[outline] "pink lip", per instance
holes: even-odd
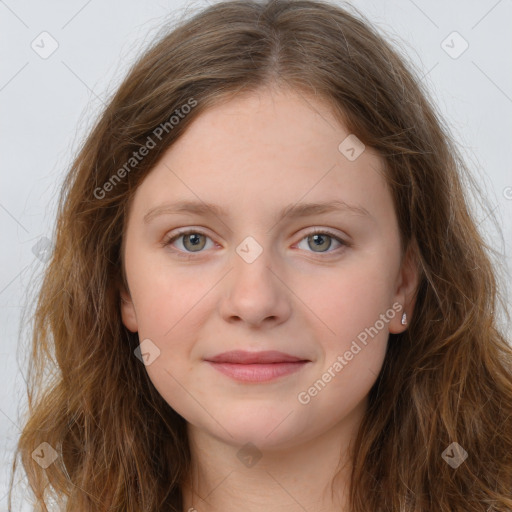
[[[272,380],[295,372],[301,369],[310,361],[276,351],[253,352],[239,351],[230,351],[205,360],[209,363],[217,370],[226,375],[238,381],[251,382],[263,382]]]
[[[269,351],[251,352],[239,350],[225,352],[205,360],[218,363],[256,364],[293,362],[306,361],[305,359],[301,358],[277,351]]]

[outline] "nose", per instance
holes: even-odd
[[[236,252],[233,256],[233,269],[223,281],[224,288],[220,305],[220,313],[224,320],[230,323],[245,323],[255,327],[262,327],[266,325],[275,326],[285,322],[291,314],[291,292],[282,277],[272,267],[272,258],[268,251],[264,250],[253,262],[247,261]]]

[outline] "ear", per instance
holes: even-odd
[[[132,332],[138,332],[138,326],[135,309],[129,293],[127,292],[126,287],[122,284],[120,284],[121,311],[122,320],[125,327]]]
[[[405,331],[413,315],[417,292],[420,274],[418,262],[419,262],[419,252],[415,238],[410,242],[404,257],[397,282],[397,287],[394,296],[393,304],[399,303],[401,308],[389,323],[389,332],[395,334]],[[402,325],[401,321],[403,313],[406,313],[406,325]]]

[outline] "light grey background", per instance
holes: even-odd
[[[13,450],[21,423],[18,407],[24,404],[23,355],[18,348],[18,333],[23,305],[27,299],[28,286],[37,281],[44,266],[44,245],[52,234],[57,196],[62,179],[78,146],[108,96],[121,81],[128,67],[165,21],[173,21],[172,12],[192,12],[206,6],[208,2],[114,0],[107,2],[96,0],[73,0],[66,2],[0,0],[0,121],[0,219],[2,242],[0,265],[0,322],[2,337],[0,348],[0,373],[3,383],[0,392],[0,512],[7,509],[6,493]],[[386,31],[416,65],[457,139],[463,147],[474,174],[485,191],[503,232],[500,238],[483,213],[478,220],[491,245],[503,255],[501,260],[506,272],[502,285],[509,287],[512,265],[511,257],[512,233],[512,66],[510,60],[512,45],[512,2],[508,0],[359,0],[350,2],[360,9],[382,30]],[[51,40],[40,33],[47,31],[58,44],[57,51],[43,59],[31,46],[32,42],[41,52],[50,50]],[[457,57],[467,41],[467,51]],[[17,485],[17,492],[22,495],[22,483]]]

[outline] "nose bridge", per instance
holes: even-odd
[[[254,236],[247,236],[235,249],[235,255],[233,255],[234,272],[232,278],[232,286],[236,287],[239,293],[247,294],[252,295],[256,293],[261,294],[269,294],[270,288],[274,288],[275,275],[273,276],[271,268],[272,264],[271,257],[272,251],[268,245],[268,239],[263,240],[260,234],[259,239],[261,243]]]
[[[287,315],[288,307],[288,299],[281,283],[274,273],[272,256],[273,252],[269,247],[265,247],[252,236],[248,236],[236,247],[233,256],[233,270],[227,282],[228,289],[226,293],[222,311],[224,316],[231,317],[235,316],[250,323],[258,323],[269,317],[282,319]],[[268,241],[268,237],[264,240]]]

